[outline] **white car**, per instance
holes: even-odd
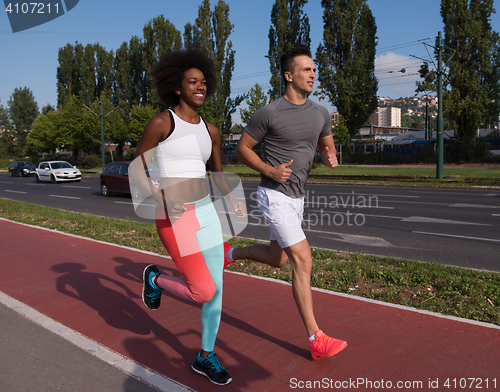
[[[55,183],[61,181],[74,181],[79,182],[81,179],[81,173],[78,169],[67,162],[63,161],[48,161],[44,162],[41,162],[36,170],[36,182],[49,181]]]

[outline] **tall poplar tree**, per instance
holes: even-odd
[[[166,109],[158,97],[154,88],[153,79],[149,76],[153,67],[161,56],[166,53],[173,51],[180,50],[182,43],[181,34],[169,20],[162,15],[160,15],[147,23],[143,29],[142,64],[145,75],[145,81],[141,95],[143,105],[150,104],[163,110]]]
[[[219,0],[212,12],[209,0],[205,0],[199,7],[198,17],[196,18],[194,27],[188,23],[185,27],[185,41],[188,45],[191,43],[207,51],[214,61],[217,69],[217,88],[213,98],[209,99],[200,109],[201,115],[218,127],[222,135],[227,135],[231,132],[232,122],[232,116],[241,102],[245,99],[245,95],[231,98],[231,84],[232,74],[234,70],[235,52],[232,48],[232,41],[228,39],[235,25],[230,23],[229,16],[229,7],[223,0]]]
[[[367,123],[369,117],[377,107],[377,97],[378,83],[374,74],[376,47],[376,26],[375,19],[365,0],[322,0],[324,29],[323,40],[317,49],[316,58],[318,69],[319,88],[321,89],[320,96],[325,97],[336,107],[343,118],[351,137],[357,134],[361,126]]]
[[[451,55],[448,71],[444,78],[445,89],[443,95],[444,117],[454,124],[456,138],[462,148],[462,158],[466,159],[477,130],[483,124],[494,123],[498,121],[500,97],[500,67],[499,34],[493,31],[490,24],[491,16],[495,11],[493,7],[493,0],[441,0],[441,14],[444,25],[444,36],[443,43],[447,59]]]
[[[308,0],[276,0],[272,8],[271,15],[271,26],[269,32],[269,47],[268,56],[270,63],[271,78],[270,79],[271,88],[269,91],[271,101],[280,97],[284,91],[284,84],[281,76],[280,59],[283,54],[290,49],[298,45],[306,45],[310,50],[310,26],[308,16],[304,13],[303,8]]]

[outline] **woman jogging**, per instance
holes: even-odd
[[[178,297],[202,304],[201,317],[202,330],[201,347],[192,365],[193,370],[208,377],[214,384],[225,385],[233,381],[225,369],[221,366],[214,351],[214,347],[220,321],[222,305],[222,288],[224,261],[224,249],[221,224],[210,197],[206,179],[206,164],[208,163],[212,172],[222,172],[219,130],[213,125],[204,121],[197,112],[206,97],[213,94],[216,86],[215,69],[212,61],[200,50],[191,49],[167,54],[160,59],[152,72],[158,96],[169,109],[152,117],[145,128],[130,171],[131,179],[139,188],[146,189],[157,204],[155,215],[157,231],[162,242],[179,270],[181,278],[162,274],[154,264],[145,268],[143,276],[143,301],[149,309],[159,309],[163,290]],[[238,216],[245,216],[244,204],[236,201],[223,177],[219,177],[215,182],[224,193]],[[144,171],[155,154],[160,172],[160,183],[159,190],[154,189]]]

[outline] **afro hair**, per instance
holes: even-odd
[[[188,70],[194,68],[199,69],[205,77],[207,90],[207,97],[214,94],[216,87],[215,66],[213,61],[202,51],[195,48],[184,50],[171,52],[163,55],[153,68],[151,73],[157,93],[162,102],[168,107],[175,107],[179,102],[179,97],[176,92],[181,86],[184,74]]]

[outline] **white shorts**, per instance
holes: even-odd
[[[257,192],[257,201],[259,210],[266,220],[270,228],[270,240],[276,240],[282,249],[289,247],[307,238],[302,228],[304,206],[304,197],[294,199],[280,192],[259,186]]]

